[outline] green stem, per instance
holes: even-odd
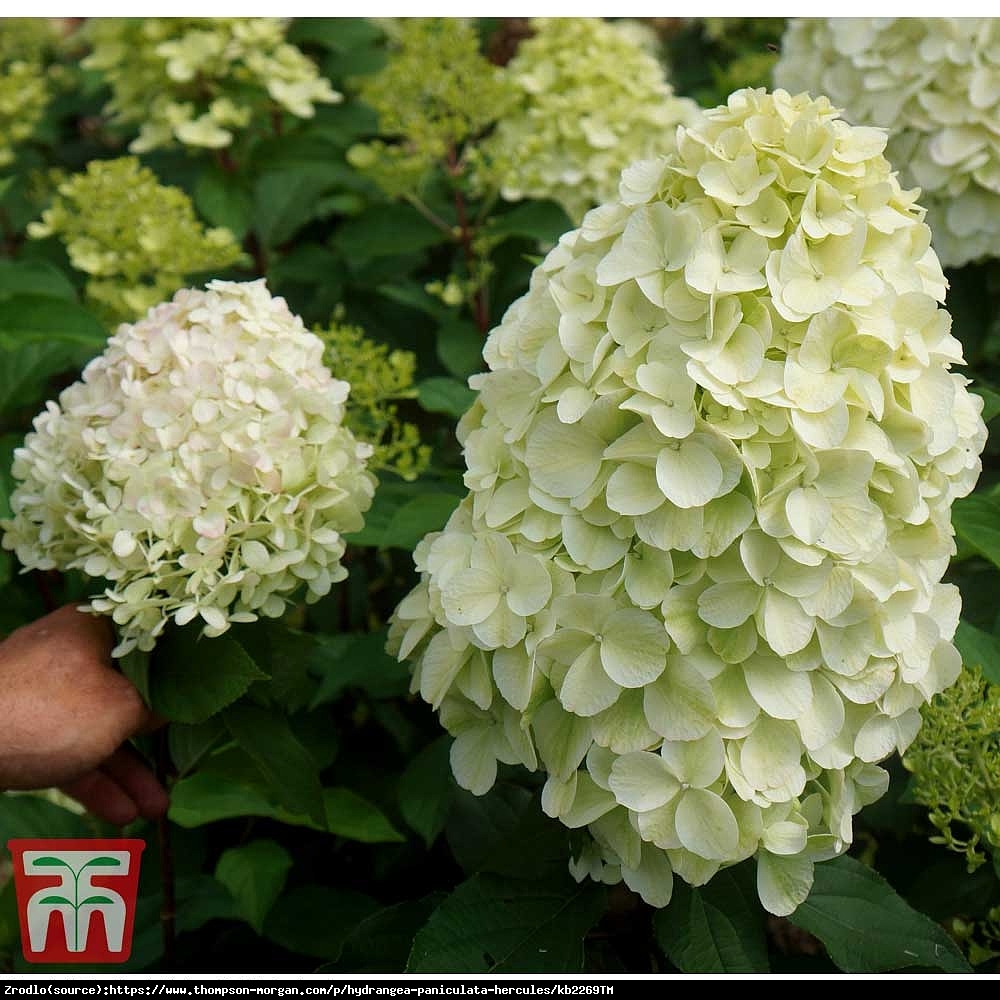
[[[419,212],[424,218],[441,231],[447,234],[452,238],[455,238],[455,227],[450,224],[430,209],[420,198],[410,192],[404,196],[407,202]]]

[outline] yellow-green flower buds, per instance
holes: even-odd
[[[33,134],[49,102],[51,87],[46,68],[46,62],[58,38],[51,22],[44,18],[0,18],[0,168],[11,163],[15,156],[15,147]]]
[[[181,287],[189,274],[222,270],[238,262],[243,254],[229,230],[221,228],[206,229],[197,218],[190,197],[178,187],[160,185],[155,174],[132,156],[114,160],[89,162],[86,170],[61,182],[52,206],[43,213],[42,221],[29,224],[28,234],[36,239],[55,235],[65,244],[72,266],[90,276],[86,286],[87,300],[110,322],[131,321]]]

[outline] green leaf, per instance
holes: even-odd
[[[203,769],[176,782],[171,791],[170,819],[181,826],[190,828],[225,819],[243,816],[257,816],[273,818],[290,825],[307,827],[366,843],[386,843],[401,842],[406,840],[377,807],[352,790],[344,788],[325,788],[321,792],[322,818],[285,808],[276,801],[271,789],[256,770],[251,773],[234,759],[239,750],[216,755]]]
[[[791,922],[822,940],[834,963],[845,973],[885,972],[914,966],[931,967],[954,973],[972,972],[956,944],[939,925],[909,906],[881,876],[850,856],[845,855],[816,866],[815,881],[809,896],[790,917]]]
[[[385,651],[386,629],[360,634],[347,634],[325,637],[310,662],[310,669],[322,680],[310,706],[314,708],[335,701],[348,689],[360,689],[375,699],[404,696],[409,692],[410,672],[408,667]]]
[[[149,673],[151,707],[159,714],[172,721],[193,724],[204,722],[238,700],[255,681],[269,678],[236,640],[225,636],[211,639],[198,639],[198,627],[170,630],[159,645]]]
[[[237,241],[241,241],[249,229],[253,219],[254,206],[252,197],[244,187],[240,179],[214,166],[209,166],[200,173],[194,185],[193,196],[197,211],[213,226],[228,228]]]
[[[317,972],[340,971],[355,973],[400,973],[404,971],[417,933],[427,922],[433,912],[445,897],[443,893],[435,893],[420,899],[410,900],[381,909],[360,922],[344,942],[339,970],[324,966]]]
[[[90,896],[83,900],[80,905],[88,905],[86,904],[99,905],[110,904],[113,902],[108,896]]]
[[[1000,684],[1000,639],[963,620],[960,622],[954,638],[954,642],[962,656],[963,661],[967,667],[979,666],[985,678],[993,684]]]
[[[367,843],[401,842],[406,840],[377,807],[357,793],[347,788],[326,788],[323,792],[326,826],[330,832],[349,839]]]
[[[492,219],[489,229],[489,235],[506,238],[514,236],[530,238],[543,243],[555,243],[562,235],[573,228],[573,224],[560,205],[551,201],[527,201],[519,204],[504,214],[496,216]]]
[[[405,204],[374,204],[364,212],[343,222],[333,238],[333,244],[354,264],[362,264],[377,257],[387,257],[418,252],[440,244],[450,239],[449,235],[432,224],[415,209]]]
[[[0,368],[0,412],[8,412],[20,406],[38,406],[47,397],[55,395],[51,382],[54,376],[67,372],[77,373],[87,358],[82,356],[78,346],[56,340],[50,343],[38,342],[29,342],[19,345],[0,344],[0,354],[2,361]]]
[[[14,793],[0,792],[0,845],[5,845],[9,839],[46,837],[69,838],[93,836],[94,832],[85,817],[64,808],[35,793]]]
[[[369,896],[359,892],[335,889],[317,885],[311,885],[294,889],[282,895],[271,909],[264,924],[264,936],[290,951],[329,961],[339,958],[345,941],[365,919],[379,910],[379,904]]]
[[[980,381],[976,380],[974,384],[969,387],[970,391],[974,392],[982,397],[984,401],[984,407],[982,413],[982,418],[987,424],[1000,413],[1000,393],[994,389],[986,386]]]
[[[366,515],[366,526],[359,532],[347,537],[352,545],[382,547],[395,547],[411,550],[429,532],[441,530],[461,499],[457,494],[445,493],[423,493],[406,500],[405,495],[387,492],[377,493],[372,507]]]
[[[406,823],[422,837],[429,848],[445,827],[457,786],[452,775],[449,758],[452,740],[448,735],[443,735],[423,749],[409,764],[400,777],[398,788],[398,798],[400,810]]]
[[[1000,568],[1000,501],[995,497],[978,492],[956,501],[952,509],[952,519],[957,536],[975,551]]]
[[[337,183],[338,175],[322,162],[302,163],[264,174],[259,178],[255,187],[254,212],[257,233],[265,246],[272,247],[285,242],[314,217],[318,200]]]
[[[71,901],[65,897],[57,895],[51,895],[43,898],[40,902],[44,904],[67,904],[71,906],[73,905]]]
[[[484,366],[483,357],[484,337],[475,325],[464,319],[453,319],[442,324],[438,330],[436,343],[438,357],[449,373],[463,380],[472,374],[481,371]]]
[[[209,874],[200,874],[177,878],[176,886],[176,930],[178,934],[197,931],[211,920],[220,919],[225,920],[238,919],[235,902],[228,890]],[[148,967],[162,956],[162,924],[160,916],[162,905],[162,891],[158,883],[147,893],[142,894],[137,901],[135,924],[131,957],[127,965],[120,967],[124,971],[136,971]]]
[[[123,674],[136,688],[147,705],[151,703],[150,687],[151,652],[135,648],[119,659],[119,666]]]
[[[377,41],[383,36],[378,26],[363,18],[338,17],[334,18],[306,17],[295,19],[290,26],[287,37],[291,44],[316,44],[335,51],[344,52],[359,46],[369,45]]]
[[[295,712],[307,705],[313,697],[315,684],[308,672],[314,659],[321,655],[322,647],[321,637],[296,630],[275,621],[258,621],[253,623],[235,625],[228,634],[245,649],[253,651],[253,660],[270,678],[270,682],[256,686],[254,694],[291,712]]]
[[[49,343],[56,341],[66,344],[76,344],[96,350],[103,348],[109,333],[96,317],[74,302],[41,294],[17,294],[8,299],[0,312],[0,344],[7,346],[28,341]]]
[[[293,862],[291,857],[285,849],[272,840],[261,839],[224,851],[219,860],[215,872],[215,878],[229,890],[235,900],[239,913],[259,934],[263,932],[264,921],[283,889]]]
[[[21,406],[37,406],[47,396],[52,394],[51,378],[69,371],[75,373],[105,345],[107,331],[92,315],[71,301],[39,295],[16,295],[5,301],[0,309],[0,352],[4,361],[0,367],[0,413]]]
[[[487,795],[477,796],[457,788],[446,826],[447,841],[456,860],[468,876],[477,872],[489,872],[514,878],[542,879],[564,871],[569,850],[570,831],[559,822],[546,816],[541,808],[538,795],[518,785],[498,782]]]
[[[254,762],[277,802],[290,812],[305,815],[322,827],[325,821],[323,794],[315,761],[294,735],[286,717],[255,705],[243,702],[231,705],[223,711],[223,721],[238,744]]]
[[[236,782],[227,776],[203,770],[178,780],[172,787],[169,818],[181,827],[193,828],[224,819],[243,816],[278,817],[282,812],[270,796],[267,789],[247,783]]]
[[[567,973],[583,971],[583,937],[604,913],[606,890],[590,881],[578,885],[567,876],[550,882],[516,881],[491,875],[476,875],[458,887],[434,912],[425,927],[416,935],[406,972],[461,973]]]
[[[425,411],[433,413],[442,413],[457,419],[462,417],[476,399],[476,393],[459,380],[446,377],[431,377],[418,384],[418,398],[421,406]]]
[[[770,971],[765,933],[765,915],[757,899],[753,863],[745,863],[719,872],[704,887],[692,888],[680,879],[675,879],[672,899],[668,907],[657,912],[654,918],[654,926],[658,943],[674,965],[684,973],[766,973]]]
[[[450,319],[452,315],[448,307],[443,304],[441,300],[429,294],[420,283],[407,280],[399,280],[392,284],[379,285],[376,290],[380,296],[386,298],[432,317],[439,323],[445,322]]]
[[[219,743],[224,737],[228,737],[228,732],[220,719],[216,717],[199,724],[174,723],[168,727],[167,732],[170,756],[178,774],[182,776],[193,770]]]
[[[75,303],[77,297],[76,290],[71,281],[56,267],[44,261],[38,260],[0,260],[0,301],[7,300],[14,296],[27,295],[61,299]]]
[[[349,101],[336,105],[327,105],[317,108],[317,112],[309,127],[311,133],[320,135],[323,139],[345,150],[358,141],[378,133],[378,118],[374,110],[358,101]]]

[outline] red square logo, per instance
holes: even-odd
[[[130,958],[141,856],[146,843],[139,839],[38,839],[10,839],[23,954],[26,960],[33,963],[121,963]]]

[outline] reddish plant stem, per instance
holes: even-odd
[[[259,239],[255,233],[249,233],[246,238],[245,243],[245,249],[251,254],[257,274],[262,277],[267,275],[268,260],[266,252]]]
[[[221,169],[227,173],[234,173],[238,171],[239,167],[228,148],[224,147],[216,151],[216,160]]]
[[[463,252],[470,281],[474,280],[476,265],[476,255],[473,243],[473,228],[469,221],[468,212],[464,196],[457,182],[463,170],[453,146],[448,149],[447,164],[448,172],[453,181],[453,195],[459,231],[457,238]],[[484,289],[478,286],[472,293],[472,306],[475,324],[483,335],[487,334],[490,326],[487,302]]]
[[[161,904],[160,915],[163,952],[163,972],[173,972],[176,965],[176,890],[174,860],[170,836],[170,826],[168,818],[165,814],[157,820],[157,827],[160,867],[161,871]],[[171,767],[167,731],[167,727],[163,727],[156,735],[156,768],[157,776],[162,785],[166,788]]]
[[[51,584],[58,586],[61,582],[61,575],[55,571],[48,571],[36,570],[33,575],[36,582],[37,589],[46,613],[56,610],[59,605],[53,593]]]

